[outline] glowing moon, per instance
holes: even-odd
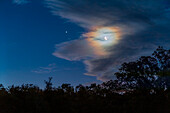
[[[107,50],[112,46],[118,42],[120,38],[120,29],[116,27],[96,27],[92,29],[91,30],[91,31],[82,35],[85,37],[86,37],[86,39],[90,46],[92,46],[94,48],[94,52],[99,56],[107,55],[110,53]]]
[[[108,39],[105,35],[104,39],[107,41]]]

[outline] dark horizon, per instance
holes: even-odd
[[[154,113],[169,113],[170,111],[169,104],[170,106],[170,53],[170,49],[164,49],[163,47],[159,46],[153,53],[151,56],[141,56],[138,60],[131,62],[127,62],[122,64],[118,72],[114,74],[117,78],[116,80],[112,80],[98,84],[94,83],[89,85],[79,85],[74,87],[69,84],[63,84],[57,87],[52,83],[52,77],[49,77],[49,79],[44,81],[45,85],[45,89],[42,89],[32,84],[27,84],[20,86],[11,86],[5,89],[1,83],[0,86],[0,112],[3,113],[51,113],[106,113]]]

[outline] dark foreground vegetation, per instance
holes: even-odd
[[[2,84],[0,87],[0,113],[170,113],[170,84],[169,80],[170,70],[170,50],[166,50],[161,47],[157,47],[159,48],[154,52],[152,56],[141,57],[136,61],[122,64],[120,69],[116,74],[117,79],[113,81],[113,80],[99,84],[92,84],[89,86],[85,86],[81,85],[74,87],[70,86],[70,84],[64,84],[57,88],[52,86],[51,77],[47,82],[45,80],[46,88],[43,90],[36,86],[30,84],[19,86],[11,86],[5,89]]]

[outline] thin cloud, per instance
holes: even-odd
[[[78,39],[80,40],[75,40],[59,44],[56,44],[56,50],[53,54],[54,56],[68,60],[73,61],[84,59],[88,58],[89,57],[93,57],[95,56],[93,48],[88,44],[86,40],[84,40]]]
[[[47,65],[49,66],[43,67],[39,67],[38,69],[34,70],[32,70],[33,73],[42,74],[46,74],[53,73],[57,71],[57,67],[55,63],[51,64]]]
[[[29,0],[13,0],[13,3],[20,5],[26,4],[30,2]]]

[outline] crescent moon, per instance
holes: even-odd
[[[104,39],[107,40],[109,39],[105,36]]]

